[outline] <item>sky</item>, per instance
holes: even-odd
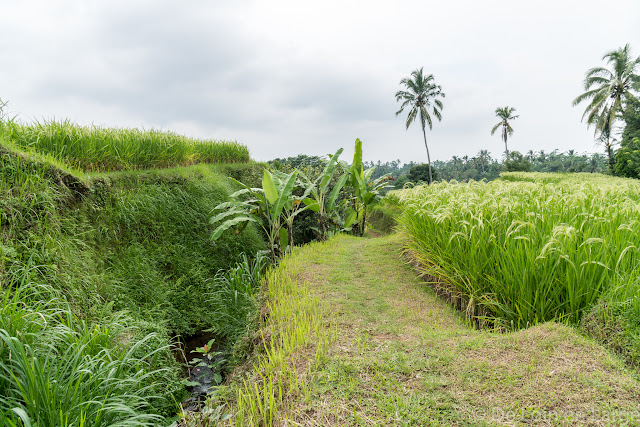
[[[498,131],[491,137],[490,130],[499,120],[495,115],[496,107],[513,106],[520,117],[511,123],[514,131],[509,143],[509,150],[599,152],[593,133],[581,120],[585,105],[572,106],[572,100],[582,92],[586,70],[603,64],[602,56],[629,43],[635,55],[640,55],[640,3],[636,0],[540,0],[533,2],[494,0],[398,0],[394,1],[326,0],[318,2],[286,0],[185,1],[145,0],[0,0],[0,99],[9,102],[5,110],[23,122],[65,120],[84,125],[168,130],[196,138],[238,141],[248,146],[253,158],[261,161],[302,154],[323,156],[344,146],[343,160],[351,160],[355,138],[362,139],[365,160],[426,162],[426,152],[419,121],[406,130],[404,113],[396,117],[399,104],[393,95],[402,88],[399,81],[421,66],[445,92],[442,120],[426,133],[432,160],[447,160],[454,156],[472,156],[484,148],[498,159],[505,148]]]

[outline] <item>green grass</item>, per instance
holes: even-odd
[[[640,197],[640,183],[634,180],[606,177],[562,176],[559,181],[547,181],[544,174],[530,174],[531,180],[512,182],[503,180],[489,183],[443,183],[396,192],[405,208],[400,221],[402,229],[409,239],[409,249],[424,273],[435,278],[434,283],[458,307],[479,323],[510,329],[524,327],[551,320],[562,320],[577,323],[582,317],[614,283],[625,280],[635,273],[639,261],[637,239],[640,224],[637,220]]]
[[[61,294],[48,285],[39,285],[26,281],[22,280],[10,282],[7,287],[0,287],[0,390],[0,420],[5,425],[79,425],[90,426],[113,425],[156,425],[163,417],[153,414],[155,408],[170,405],[162,397],[168,382],[177,381],[165,356],[169,346],[168,340],[153,334],[141,335],[134,329],[141,324],[126,316],[112,317],[97,325],[90,326],[76,317]]]
[[[368,221],[374,230],[384,234],[388,234],[396,230],[397,224],[397,218],[402,214],[402,209],[397,199],[392,196],[389,196],[384,198],[373,206],[368,217]]]
[[[272,272],[265,284],[266,307],[257,354],[243,369],[238,369],[229,385],[217,400],[212,400],[210,409],[215,416],[189,420],[190,425],[291,425],[322,426],[398,425],[411,426],[440,425],[498,425],[531,424],[574,425],[639,424],[637,406],[639,385],[620,360],[570,327],[549,322],[522,331],[499,334],[475,329],[455,310],[442,300],[404,264],[402,249],[406,242],[397,235],[367,240],[339,235],[324,244],[314,243],[297,250]]]
[[[150,130],[124,129],[78,126],[67,121],[61,122],[53,121],[29,124],[22,124],[11,121],[0,121],[0,135],[6,140],[25,150],[49,155],[73,168],[89,172],[161,168],[190,165],[200,163],[248,163],[250,159],[247,147],[236,142],[228,141],[199,140],[169,132]]]
[[[242,235],[225,237],[214,243],[208,238],[212,228],[208,222],[210,210],[237,188],[226,176],[233,175],[250,183],[259,173],[256,164],[228,165],[203,164],[171,169],[84,174],[66,167],[48,155],[20,151],[11,143],[0,143],[0,296],[8,298],[0,307],[5,309],[9,300],[20,309],[30,307],[29,313],[16,311],[0,329],[8,333],[2,337],[14,361],[5,353],[3,380],[12,384],[10,399],[0,411],[15,421],[19,415],[10,410],[20,402],[37,404],[24,408],[26,414],[41,425],[56,425],[51,417],[69,414],[71,421],[58,421],[62,425],[82,425],[81,418],[99,416],[87,401],[102,401],[115,413],[140,415],[133,424],[157,423],[160,418],[174,415],[184,392],[179,377],[181,370],[170,348],[173,335],[185,336],[225,325],[206,296],[215,290],[215,277],[219,270],[235,265],[242,255],[252,256],[265,245],[257,228],[249,227]],[[16,341],[16,337],[25,336],[34,327],[34,341]],[[86,419],[87,426],[111,422]],[[34,294],[31,289],[45,289],[46,293]],[[100,348],[93,346],[94,338],[102,343]],[[72,396],[61,396],[54,393],[77,393]],[[91,379],[82,373],[91,371]]]

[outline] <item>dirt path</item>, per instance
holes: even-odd
[[[294,256],[304,257],[305,268],[296,273],[298,283],[328,301],[334,316],[336,336],[325,363],[310,375],[310,398],[290,410],[290,418],[301,425],[557,425],[638,425],[640,421],[640,384],[625,368],[620,361],[599,346],[577,334],[573,328],[551,323],[508,334],[481,332],[470,328],[457,313],[433,294],[402,261],[400,236],[395,235],[376,239],[338,238],[335,244],[313,246],[313,250],[302,250]]]

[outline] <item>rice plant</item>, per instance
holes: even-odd
[[[21,124],[14,121],[0,121],[0,135],[23,149],[49,155],[73,168],[89,172],[139,169],[162,168],[174,166],[184,166],[199,163],[247,163],[250,159],[247,147],[236,142],[226,141],[199,140],[169,132],[154,130],[125,129],[79,126],[67,121],[36,122],[31,124]]]
[[[583,176],[545,176],[541,174],[527,174],[519,179],[510,173],[505,179],[488,183],[442,183],[394,192],[405,208],[399,224],[409,238],[408,249],[426,275],[433,277],[436,288],[475,321],[503,328],[518,328],[553,319],[577,323],[583,314],[615,280],[630,275],[640,260],[638,255],[640,228],[640,183],[632,180],[600,176],[587,179]]]

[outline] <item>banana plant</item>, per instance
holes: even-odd
[[[350,185],[353,191],[352,208],[350,215],[355,218],[355,233],[360,236],[364,235],[368,211],[370,207],[382,198],[381,191],[385,188],[389,187],[390,174],[384,175],[374,180],[370,180],[375,169],[375,166],[364,171],[362,159],[362,142],[357,138],[355,144],[354,159],[350,170],[349,177]]]
[[[305,189],[302,195],[298,196],[292,191],[290,195],[288,196],[282,212],[282,219],[288,228],[282,228],[280,232],[281,242],[288,242],[288,247],[291,251],[294,247],[293,222],[296,216],[308,208],[309,207],[302,203],[309,195],[314,188],[306,187],[302,181],[298,180],[296,183],[296,187],[301,187]],[[274,169],[273,174],[273,180],[278,188],[282,187],[282,183],[287,181],[289,179],[289,175]],[[302,175],[302,172],[296,171],[298,176]],[[283,248],[287,246],[282,243]]]
[[[283,241],[288,243],[288,235],[282,221],[285,208],[290,200],[296,184],[298,171],[294,171],[289,174],[283,174],[284,179],[280,179],[265,169],[263,175],[262,188],[252,188],[236,180],[232,179],[243,188],[230,195],[231,201],[219,204],[212,211],[213,215],[210,219],[211,224],[220,223],[211,235],[211,240],[215,241],[226,231],[233,228],[238,234],[251,222],[258,224],[266,233],[272,260],[275,264],[278,258],[283,252]]]
[[[336,201],[342,189],[349,178],[349,174],[344,173],[329,192],[329,186],[339,163],[339,157],[343,150],[341,147],[335,154],[330,155],[322,172],[314,182],[301,172],[300,174],[302,185],[308,189],[309,195],[303,201],[308,208],[319,214],[319,226],[318,233],[321,240],[327,240],[330,233],[339,223],[343,227],[349,228],[351,224],[347,222],[342,222],[337,214],[337,208]]]

